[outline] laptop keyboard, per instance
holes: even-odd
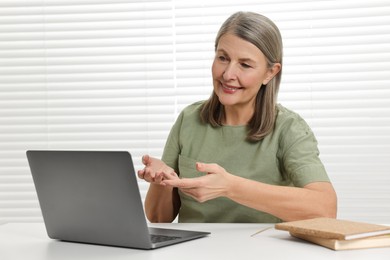
[[[159,243],[168,241],[172,240],[179,239],[182,237],[173,236],[159,235],[158,235],[150,234],[152,235],[150,235],[152,243]]]

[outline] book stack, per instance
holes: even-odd
[[[275,229],[288,231],[292,236],[329,248],[335,250],[362,249],[363,248],[390,247],[390,226],[381,225],[329,218],[315,218],[313,219],[280,223],[275,225]]]

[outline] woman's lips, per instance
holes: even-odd
[[[232,86],[221,83],[222,90],[226,93],[231,94],[237,93],[236,92],[239,90],[243,88],[241,87]]]

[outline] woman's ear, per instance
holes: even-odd
[[[272,67],[268,69],[266,76],[266,77],[263,82],[263,85],[267,85],[273,78],[275,76],[280,72],[281,68],[281,64],[279,63],[274,63]]]

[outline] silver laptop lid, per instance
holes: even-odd
[[[71,241],[131,247],[142,248],[150,248],[151,244],[147,225],[131,156],[128,152],[102,151],[27,151],[27,155],[47,231],[49,238]]]

